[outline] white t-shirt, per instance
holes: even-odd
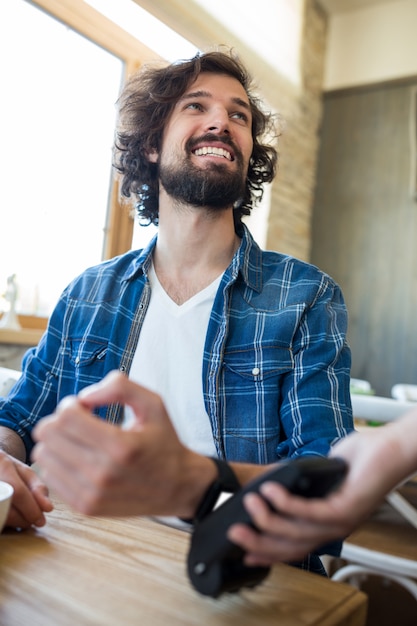
[[[162,287],[152,266],[149,275],[152,293],[149,306],[140,335],[130,372],[131,379],[159,394],[163,400],[179,437],[184,444],[200,454],[216,456],[210,423],[204,404],[202,386],[202,373],[203,353],[208,323],[215,296],[221,280],[221,275],[214,282],[181,305],[177,305],[167,294]],[[125,427],[133,417],[131,410],[127,408],[125,414]]]

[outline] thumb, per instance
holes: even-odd
[[[148,389],[128,379],[126,375],[114,370],[108,374],[103,380],[84,389],[78,395],[78,399],[82,405],[91,410],[108,404],[117,403],[131,408],[136,419],[135,422],[143,424],[148,421],[163,420],[167,419],[166,411],[162,400],[159,395],[152,392]]]

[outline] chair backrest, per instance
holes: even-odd
[[[369,381],[363,379],[351,378],[350,381],[350,389],[351,393],[359,393],[372,394],[373,392],[371,385]]]
[[[14,384],[19,379],[21,375],[20,371],[8,368],[0,367],[0,396],[6,396]]]
[[[410,481],[393,492],[394,499],[389,499],[376,512],[346,539],[343,545],[341,556],[349,564],[336,571],[332,578],[337,581],[353,582],[356,586],[360,586],[357,578],[355,583],[355,577],[366,575],[378,575],[391,580],[402,586],[417,600],[417,511],[417,482]]]
[[[415,408],[415,403],[404,400],[397,400],[380,396],[359,394],[351,393],[353,415],[355,419],[374,422],[388,422],[399,417],[412,408]]]

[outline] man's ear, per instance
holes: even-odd
[[[150,150],[152,151],[147,152],[147,157],[149,161],[149,162],[153,163],[157,163],[157,162],[159,155],[158,151],[155,149]]]

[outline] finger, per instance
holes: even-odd
[[[35,500],[40,510],[44,512],[49,512],[53,510],[53,506],[52,502],[49,497],[49,491],[46,485],[41,479],[34,471],[30,470],[30,474],[28,478],[26,477],[27,471],[24,467],[24,469],[19,468],[18,470],[19,474],[23,472],[23,478],[30,490],[31,494]]]
[[[345,517],[341,522],[336,523],[332,521],[318,522],[308,520],[303,516],[295,517],[272,512],[262,499],[252,494],[248,494],[244,500],[244,505],[250,515],[255,526],[263,535],[271,537],[276,541],[282,543],[275,546],[280,549],[280,558],[298,558],[291,555],[289,550],[295,551],[301,556],[304,550],[309,551],[333,539],[338,539],[348,534],[349,530],[346,525]],[[287,553],[282,551],[288,549]]]
[[[274,535],[260,534],[249,527],[241,524],[236,524],[230,528],[227,535],[230,541],[237,544],[246,552],[245,559],[245,564],[250,565],[269,565],[279,561],[284,562],[293,561],[303,557],[313,547],[311,543],[303,540],[297,541],[292,541],[285,537],[281,537]]]
[[[58,405],[54,414],[42,418],[34,427],[31,434],[33,439],[37,441],[55,432],[58,421],[60,424],[59,428],[63,429],[75,419],[83,419],[84,416],[88,417],[90,414],[80,403],[76,396],[66,396]]]
[[[64,431],[59,419],[43,431],[32,453],[32,457],[39,467],[43,479],[57,494],[74,508],[88,514],[104,513],[103,503],[106,497],[113,502],[123,498],[123,478],[126,474],[126,469],[137,456],[137,445],[133,454],[134,443],[132,436],[116,427],[105,423],[89,415],[87,420],[83,419],[81,424],[76,425],[74,419]],[[136,471],[133,477],[137,478]]]
[[[276,511],[272,511],[263,499],[257,495],[250,493],[244,497],[243,503],[253,522],[256,527],[260,532],[278,537],[284,537],[288,540],[297,541],[302,541],[307,530],[311,532],[316,526],[310,527],[308,523],[303,520],[283,515]]]
[[[45,484],[41,483],[31,489],[33,495],[37,502],[39,507],[45,512],[49,512],[53,510],[53,504],[49,496],[49,491]]]
[[[52,510],[53,506],[47,495],[47,489],[38,476],[29,468],[23,464],[17,463],[14,468],[15,472],[15,476],[12,483],[14,490],[12,505],[8,519],[8,524],[17,527],[25,528],[31,525],[42,526],[46,521],[44,512]]]
[[[259,531],[268,532],[279,534],[283,532],[291,534],[297,530],[293,519],[288,517],[286,513],[284,516],[276,506],[273,511],[264,498],[254,493],[249,493],[243,498],[243,503],[245,508],[249,514],[254,524]]]
[[[18,508],[15,507],[12,502],[8,515],[5,526],[16,529],[25,529],[29,528],[33,525],[41,526],[44,525],[39,517],[39,524],[35,524],[30,521],[24,516],[21,513]]]
[[[123,374],[119,372],[111,372],[99,383],[90,386],[82,390],[78,396],[81,403],[85,406],[90,408],[94,408],[112,403],[117,403],[130,406],[133,410],[136,416],[144,421],[148,419],[165,419],[166,413],[162,401],[158,395],[130,380]]]
[[[131,480],[127,480],[122,470],[107,457],[102,461],[101,456],[79,453],[75,454],[76,463],[71,462],[74,455],[70,452],[68,456],[57,455],[42,443],[38,443],[35,452],[43,477],[54,492],[74,509],[86,515],[120,515],[137,514],[137,501],[132,495],[131,482],[139,479],[136,472]],[[144,484],[146,489],[147,480],[145,479]]]
[[[32,435],[34,440],[38,442],[42,441],[55,450],[61,450],[63,454],[69,455],[69,447],[71,443],[79,446],[80,450],[71,449],[72,453],[82,452],[89,453],[95,449],[99,450],[101,445],[107,441],[112,440],[113,436],[117,436],[119,429],[98,418],[82,405],[77,397],[68,397],[59,404],[55,415],[42,419],[34,429]],[[32,460],[38,459],[32,453]],[[76,456],[72,460],[76,464]]]
[[[307,521],[326,524],[331,522],[339,516],[338,507],[339,502],[343,503],[343,497],[342,492],[338,492],[323,499],[315,498],[308,499],[290,494],[285,488],[276,483],[266,482],[261,487],[262,496],[270,503],[275,510],[280,511],[285,511],[285,516],[295,518],[302,518]]]
[[[64,490],[68,495],[76,491],[81,486],[94,482],[95,476],[99,475],[103,465],[111,465],[111,459],[105,454],[100,446],[100,438],[95,430],[95,437],[91,437],[91,444],[88,439],[84,422],[78,430],[72,421],[70,427],[66,428],[60,427],[59,419],[55,424],[41,432],[38,442],[32,452],[32,458],[38,466],[42,477],[51,489],[58,490],[61,496]],[[95,423],[99,425],[98,419],[93,418]]]
[[[52,490],[61,498],[74,508],[84,513],[90,513],[84,503],[90,496],[90,492],[92,489],[92,482],[87,478],[85,465],[79,454],[74,455],[77,462],[72,461],[74,460],[67,461],[67,456],[62,454],[57,455],[47,446],[42,443],[38,443],[35,447],[33,454],[40,469],[41,476]]]

